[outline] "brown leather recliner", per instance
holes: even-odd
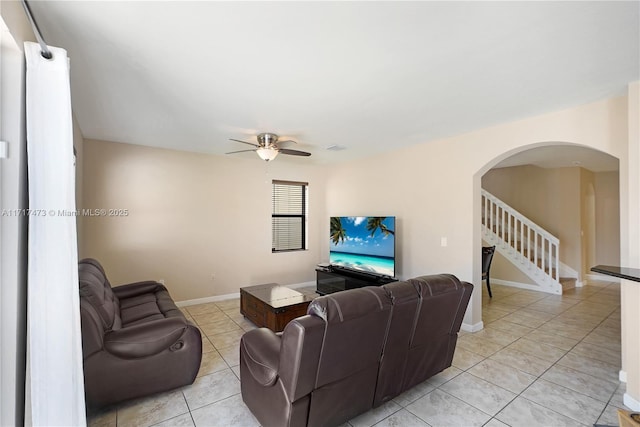
[[[315,299],[309,306],[308,314],[291,321],[280,336],[265,328],[249,331],[242,337],[240,348],[241,391],[244,401],[263,426],[326,426],[337,425],[387,401],[451,365],[457,337],[473,287],[449,274],[422,277],[379,287],[370,287],[339,292]]]
[[[200,330],[187,320],[175,304],[164,286],[154,281],[139,282],[112,288],[101,265],[95,259],[84,259],[79,262],[80,301],[86,401],[92,407],[99,407],[125,400],[175,388],[193,383],[199,369],[202,355],[202,343]]]

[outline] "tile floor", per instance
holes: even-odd
[[[587,286],[570,290],[559,296],[514,288],[494,285],[492,300],[483,285],[483,318],[485,329],[476,333],[461,333],[453,362],[453,366],[383,405],[349,421],[343,426],[562,426],[617,425],[617,408],[627,409],[622,403],[625,386],[618,381],[620,365],[620,285],[608,282],[590,282]],[[203,333],[203,357],[200,371],[194,384],[177,390],[120,404],[88,415],[88,424],[93,427],[158,426],[258,426],[257,421],[243,403],[240,394],[238,345],[241,335],[255,326],[239,314],[239,299],[183,308],[184,313],[197,324]],[[315,289],[304,287],[303,292],[313,294]]]

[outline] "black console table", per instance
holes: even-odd
[[[317,293],[323,295],[345,290],[369,286],[378,286],[397,281],[398,279],[386,276],[382,276],[332,267],[325,268],[316,268],[317,278]]]
[[[622,278],[633,281],[640,282],[640,269],[629,268],[617,266],[598,265],[591,268],[591,271],[597,272],[603,274],[615,277]]]

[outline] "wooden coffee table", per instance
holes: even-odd
[[[273,283],[240,288],[240,312],[247,318],[259,327],[266,327],[275,332],[281,332],[288,322],[300,316],[305,315],[309,304],[314,298],[290,288]]]

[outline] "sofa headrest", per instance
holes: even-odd
[[[311,302],[306,313],[318,316],[328,323],[335,323],[342,322],[377,311],[382,311],[391,305],[389,297],[381,288],[375,287],[365,287],[331,294],[317,298]]]
[[[447,337],[458,332],[465,313],[473,285],[460,282],[455,276],[448,274],[440,274],[438,275],[424,276],[409,280],[416,288],[421,297],[418,317],[411,341],[411,347],[428,346],[439,340],[446,341]]]
[[[87,258],[79,261],[79,291],[80,297],[88,302],[95,310],[102,321],[104,330],[120,329],[121,325],[119,303],[118,298],[114,295],[109,282],[100,263],[94,259]]]
[[[407,280],[412,284],[420,295],[424,298],[431,296],[435,296],[451,292],[461,291],[463,288],[462,284],[456,276],[449,274],[439,274],[435,275],[430,275],[422,276]]]
[[[406,303],[413,302],[418,300],[420,296],[415,286],[411,283],[404,281],[397,281],[399,282],[394,282],[381,286],[386,292],[394,305],[400,305]]]

